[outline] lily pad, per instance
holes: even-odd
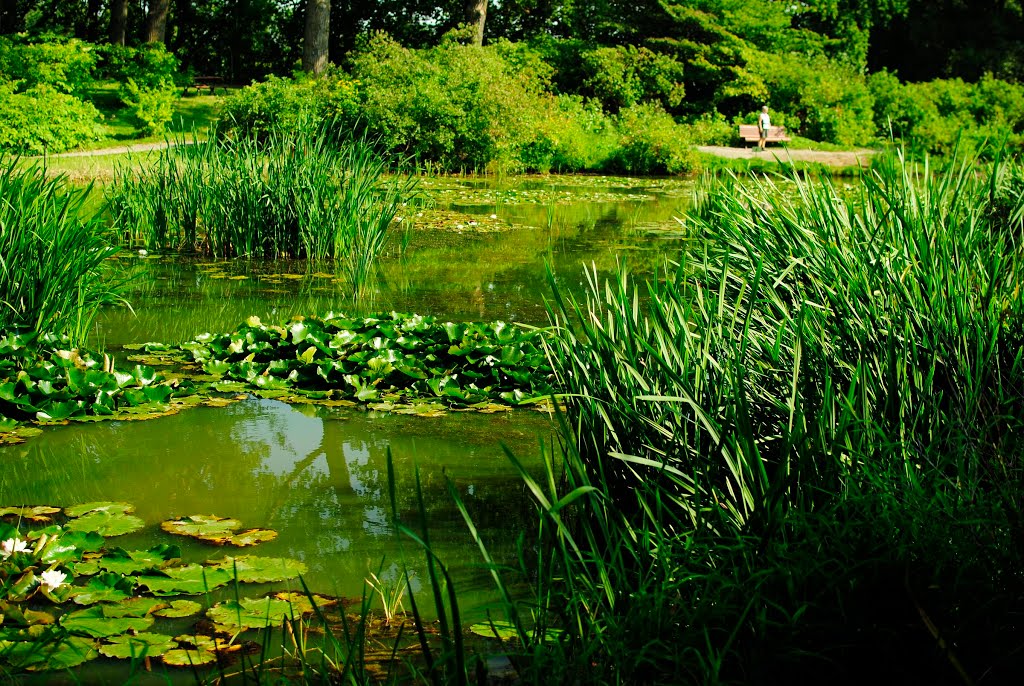
[[[60,508],[48,506],[28,506],[24,507],[4,507],[0,508],[0,517],[22,520],[38,523],[48,523],[52,521],[51,515],[61,512]]]
[[[171,636],[153,633],[140,633],[132,635],[125,635],[110,637],[109,642],[100,646],[99,650],[104,656],[121,659],[141,659],[147,657],[154,657],[162,655],[175,648],[177,644]]]
[[[116,603],[106,604],[102,606],[104,614],[109,617],[145,617],[151,614],[157,615],[159,609],[167,607],[168,603],[160,599],[139,596],[127,599]]]
[[[55,563],[65,564],[82,560],[86,553],[93,552],[101,549],[105,542],[104,537],[94,532],[72,531],[65,531],[56,539],[46,545],[41,553],[41,561],[47,564]]]
[[[109,537],[122,535],[134,532],[144,528],[145,524],[143,520],[133,515],[112,511],[100,510],[87,513],[82,516],[69,520],[66,525],[69,530],[85,532],[95,532],[101,535]]]
[[[91,512],[111,512],[125,514],[134,512],[134,506],[128,503],[120,502],[112,502],[102,501],[76,505],[65,508],[65,514],[69,517],[78,517]]]
[[[231,573],[223,569],[210,568],[197,564],[192,564],[181,567],[171,567],[161,570],[160,575],[144,575],[137,577],[139,584],[147,587],[156,596],[167,596],[183,594],[190,595],[198,595],[227,584],[233,579]]]
[[[254,556],[239,556],[234,558],[228,557],[209,563],[211,567],[226,570],[237,576],[238,581],[248,583],[262,583],[282,581],[287,579],[296,578],[307,571],[306,565],[298,560],[286,558],[274,558]]]
[[[3,649],[4,660],[17,667],[35,671],[63,670],[80,665],[99,656],[95,641],[87,638],[75,636],[67,636],[50,643],[35,641],[22,642],[11,644]]]
[[[161,544],[144,551],[126,551],[120,548],[113,548],[103,556],[99,562],[99,566],[103,569],[121,574],[130,574],[158,570],[168,565],[172,561],[180,558],[181,552],[179,546]]]
[[[110,617],[105,614],[103,606],[95,605],[90,607],[64,615],[60,621],[61,625],[70,631],[86,634],[95,638],[101,638],[125,633],[130,630],[143,631],[149,627],[155,620],[151,617]]]
[[[257,598],[243,598],[239,601],[231,600],[216,605],[208,610],[206,614],[212,621],[229,627],[258,629],[277,626],[284,620],[288,620],[313,613],[313,606],[303,595],[295,594],[302,597],[293,600],[275,597]]]
[[[264,529],[252,529],[239,533],[235,533],[243,526],[239,520],[219,517],[215,515],[203,515],[199,514],[166,521],[161,523],[161,528],[169,533],[192,537],[202,541],[220,545],[228,544],[240,547],[254,545],[276,538],[277,532]]]
[[[155,611],[154,614],[160,617],[169,618],[178,618],[190,616],[197,614],[203,609],[200,603],[190,600],[180,599],[171,601],[169,606]]]
[[[114,602],[129,599],[132,595],[135,583],[131,578],[127,578],[117,574],[108,572],[92,577],[85,586],[74,589],[71,593],[71,597],[76,604],[83,605],[88,605],[100,602]]]
[[[171,666],[180,666],[184,667],[210,664],[216,661],[216,654],[205,650],[174,649],[165,652],[162,656],[164,663]]]

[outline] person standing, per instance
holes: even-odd
[[[771,125],[770,117],[768,113],[768,107],[764,105],[758,119],[759,137],[758,150],[764,150]]]

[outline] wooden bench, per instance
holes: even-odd
[[[756,125],[739,125],[739,137],[746,142],[758,143],[760,139],[759,127]],[[786,133],[785,128],[780,126],[770,126],[766,142],[788,142],[792,139]]]
[[[190,85],[186,86],[183,93],[187,95],[190,88],[194,88],[197,95],[200,94],[202,89],[207,87],[209,94],[214,95],[218,87],[224,89],[223,78],[218,76],[196,76]]]

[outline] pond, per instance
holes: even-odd
[[[531,505],[502,445],[523,459],[528,468],[539,467],[539,442],[551,443],[554,431],[547,414],[523,409],[490,414],[456,413],[430,418],[305,405],[248,397],[222,408],[199,407],[157,420],[52,426],[25,444],[0,448],[0,505],[67,505],[97,501],[131,502],[146,527],[116,539],[116,546],[140,551],[162,543],[180,544],[184,562],[247,553],[300,560],[306,568],[303,578],[313,592],[348,598],[360,596],[371,572],[395,584],[405,555],[409,562],[412,591],[424,592],[422,554],[406,540],[399,548],[390,514],[387,455],[394,456],[398,510],[405,521],[416,521],[415,473],[418,466],[434,549],[450,568],[467,621],[478,621],[496,596],[446,484],[451,480],[497,559],[512,559],[518,534],[531,528]],[[545,323],[546,264],[562,289],[582,293],[584,265],[606,275],[622,260],[641,273],[659,267],[679,243],[679,215],[689,196],[685,184],[655,180],[544,177],[499,179],[430,179],[423,182],[433,202],[411,207],[398,226],[369,301],[356,305],[331,274],[302,263],[254,263],[133,255],[124,261],[133,274],[132,309],[107,310],[100,316],[92,343],[111,351],[121,364],[130,353],[120,346],[148,341],[183,342],[204,331],[230,331],[254,313],[267,322],[282,322],[295,315],[343,311],[407,311],[454,320],[502,320],[538,324]],[[161,531],[161,521],[197,514],[233,517],[247,527],[277,531],[277,538],[242,551],[212,547]],[[293,580],[272,587],[298,588]]]

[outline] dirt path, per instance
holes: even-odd
[[[771,146],[760,152],[755,147],[739,148],[719,146],[698,146],[698,150],[721,157],[739,159],[777,159],[781,161],[797,161],[814,162],[841,167],[868,166],[871,157],[877,151],[866,149],[851,151],[828,151],[789,149],[777,146]]]
[[[89,157],[124,154],[142,152],[163,149],[177,144],[178,143],[161,142],[137,144],[131,144],[122,146],[92,150],[61,153],[48,155],[47,158],[62,158]],[[191,144],[190,141],[185,144]]]

